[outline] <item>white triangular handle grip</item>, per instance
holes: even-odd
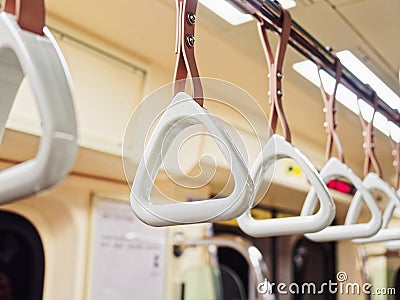
[[[43,134],[41,138],[39,148],[35,158],[4,170],[0,172],[0,203],[4,203],[19,199],[49,188],[61,181],[69,172],[75,159],[77,151],[77,135],[75,115],[70,87],[70,79],[64,59],[49,30],[44,28],[45,36],[40,36],[20,29],[13,15],[1,11],[0,18],[0,115],[1,136],[4,131],[4,127],[17,92],[24,75],[29,79],[34,96],[38,106],[42,122]]]
[[[254,219],[251,215],[251,208],[247,210],[244,214],[237,219],[239,227],[246,233],[254,237],[262,237],[300,234],[319,231],[329,225],[332,221],[335,215],[335,206],[333,201],[326,186],[323,182],[314,166],[309,161],[300,151],[285,140],[282,136],[274,134],[267,142],[252,167],[251,174],[255,184],[255,191],[253,194],[253,202],[265,174],[270,166],[274,164],[277,159],[288,158],[294,159],[297,163],[316,190],[317,195],[320,202],[320,209],[316,214],[312,215],[282,218],[258,220]]]
[[[378,232],[382,225],[382,215],[371,194],[363,184],[360,178],[346,165],[336,158],[332,156],[324,166],[320,172],[320,175],[326,184],[332,179],[341,178],[348,178],[357,190],[357,192],[364,200],[371,213],[371,218],[368,223],[356,224],[353,222],[348,222],[343,225],[329,226],[321,231],[314,233],[304,234],[309,239],[318,242],[323,242],[352,239],[371,236]],[[311,188],[306,198],[301,215],[307,215],[312,214],[318,202],[314,188]]]
[[[235,218],[244,212],[250,205],[250,201],[253,190],[253,183],[245,163],[237,148],[226,131],[219,123],[217,118],[197,104],[190,96],[184,93],[178,93],[163,114],[154,130],[146,147],[133,182],[131,193],[131,205],[137,217],[147,224],[154,226],[164,226],[193,223],[221,221]],[[162,162],[161,151],[165,153],[178,134],[184,129],[195,124],[202,124],[213,138],[230,166],[235,185],[233,192],[228,197],[194,202],[159,204],[154,204],[151,200],[151,191],[157,174]]]
[[[364,186],[369,190],[379,190],[383,192],[388,196],[389,200],[388,204],[386,206],[383,216],[383,221],[381,229],[374,235],[370,237],[357,239],[351,241],[358,244],[369,243],[374,243],[383,241],[400,239],[400,228],[387,228],[392,215],[395,208],[400,208],[400,199],[393,188],[386,182],[382,179],[375,173],[368,173],[363,182]],[[356,193],[352,202],[349,208],[348,213],[346,219],[346,223],[355,222],[358,218],[360,214],[362,207],[362,200],[361,195]]]
[[[382,246],[389,250],[394,251],[399,251],[400,249],[400,240],[391,240],[383,242],[382,241]]]

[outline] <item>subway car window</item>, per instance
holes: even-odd
[[[316,243],[304,238],[298,239],[298,241],[294,249],[293,255],[294,275],[294,281],[300,287],[307,283],[314,283],[316,287],[320,287],[324,283],[329,282],[329,280],[336,281],[335,272],[335,247],[333,243]],[[312,292],[310,293],[307,292],[303,294],[301,293],[294,295],[293,300],[334,300],[336,299],[335,295],[327,292],[319,295]]]
[[[222,247],[217,250],[218,262],[220,270],[222,287],[222,292],[223,300],[234,299],[242,299],[243,295],[248,295],[249,268],[248,264],[241,254],[234,250],[226,247]],[[246,238],[251,240],[243,234],[238,228],[231,226],[220,224],[214,224],[213,229],[215,234],[232,234]]]
[[[221,275],[223,296],[223,300],[239,300],[243,298],[248,292],[248,280],[249,268],[244,258],[237,252],[231,249],[227,248],[219,248],[218,251],[218,260],[220,268]]]
[[[39,235],[34,226],[27,220],[19,215],[8,212],[0,211],[0,300],[42,300],[44,277],[44,255],[42,243]]]

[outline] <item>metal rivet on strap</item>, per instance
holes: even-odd
[[[194,36],[189,34],[189,35],[186,36],[186,40],[188,47],[193,48],[195,44],[195,40]]]
[[[196,21],[196,15],[190,12],[187,14],[187,19],[189,24],[194,25]]]
[[[277,93],[278,96],[281,97],[284,95],[283,91],[282,90],[278,90]]]

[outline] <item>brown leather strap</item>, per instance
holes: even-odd
[[[373,166],[375,173],[381,177],[382,173],[381,168],[375,154],[374,147],[375,149],[374,138],[374,128],[373,123],[378,104],[377,100],[377,96],[375,91],[373,95],[374,99],[374,110],[372,118],[369,122],[364,119],[361,113],[361,108],[359,114],[363,129],[364,142],[363,146],[365,154],[364,169],[364,176],[366,176],[370,171]]]
[[[400,187],[400,143],[396,142],[393,139],[391,140],[393,148],[392,154],[394,158],[393,163],[393,165],[395,169],[395,187],[397,191]]]
[[[320,72],[321,67],[318,68],[318,74],[320,82],[320,88],[322,96],[324,101],[325,123],[326,130],[328,137],[327,136],[326,153],[326,159],[328,160],[332,155],[333,143],[335,143],[337,150],[339,159],[344,163],[344,156],[342,146],[338,135],[337,134],[336,129],[337,125],[335,116],[336,112],[336,93],[341,79],[342,71],[342,65],[339,59],[336,54],[332,52],[335,56],[335,83],[333,93],[329,96],[326,92],[322,80]]]
[[[4,11],[6,12],[15,15],[20,28],[31,32],[40,35],[44,35],[43,30],[45,23],[45,9],[44,0],[3,0]]]
[[[177,30],[176,34],[177,38],[176,43],[176,49],[177,57],[175,69],[173,91],[174,95],[180,92],[185,92],[186,79],[188,75],[190,76],[194,101],[195,100],[200,106],[203,106],[203,93],[202,86],[195,58],[194,47],[194,36],[195,30],[196,12],[198,0],[176,0],[177,10]]]
[[[283,74],[283,63],[290,35],[292,22],[290,13],[280,6],[281,10],[282,27],[274,58],[274,56],[267,34],[264,21],[260,18],[258,18],[258,26],[260,38],[267,61],[269,69],[269,82],[270,86],[269,97],[269,101],[271,105],[270,120],[270,124],[272,132],[275,133],[277,128],[277,122],[279,117],[285,138],[289,142],[291,142],[291,135],[290,131],[283,108],[282,100],[283,96],[282,84]]]

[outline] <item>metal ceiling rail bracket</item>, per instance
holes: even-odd
[[[289,44],[296,50],[306,58],[314,62],[315,64],[320,66],[331,75],[335,77],[336,62],[334,54],[300,26],[297,22],[293,21],[289,40]],[[277,4],[269,0],[226,0],[242,11],[249,14],[257,15],[265,20],[265,26],[276,33],[280,34],[282,27],[281,10]],[[374,106],[374,95],[375,91],[368,85],[362,82],[346,68],[343,67],[341,79],[341,83],[353,92],[360,98],[364,100],[372,106]],[[399,110],[391,108],[388,104],[378,97],[377,102],[376,110],[386,117],[390,121],[400,127],[400,114]]]

